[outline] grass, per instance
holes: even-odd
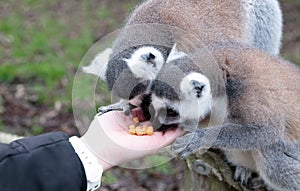
[[[38,135],[43,133],[44,132],[44,128],[40,126],[33,126],[31,129],[31,134],[34,135]]]
[[[61,96],[53,94],[62,80],[66,78],[69,83],[64,87],[65,91],[63,92],[64,96],[71,100],[71,95],[72,83],[76,69],[85,53],[98,37],[95,36],[95,29],[99,28],[98,24],[104,21],[106,28],[116,28],[119,23],[112,14],[109,7],[105,4],[99,3],[99,6],[94,6],[86,2],[73,3],[67,0],[62,3],[58,0],[40,3],[40,1],[32,0],[19,1],[13,0],[0,5],[0,10],[8,9],[0,14],[0,80],[3,83],[29,83],[38,88],[38,93],[43,97],[47,97],[48,94],[53,95],[46,101],[52,104],[54,100],[61,99]],[[56,15],[55,10],[58,9]],[[1,46],[5,42],[4,46]]]
[[[98,7],[93,4],[85,1],[75,3],[69,0],[63,2],[56,0],[48,2],[42,2],[34,0],[29,0],[21,1],[14,0],[4,3],[0,9],[2,9],[0,16],[0,46],[0,61],[0,81],[8,84],[17,82],[28,83],[41,88],[37,92],[43,97],[47,97],[50,93],[51,97],[46,101],[53,104],[53,100],[62,99],[61,95],[53,95],[59,83],[65,78],[69,81],[63,93],[67,99],[71,99],[71,95],[72,83],[75,71],[80,62],[81,58],[96,39],[103,35],[96,32],[97,30],[107,32],[117,28],[120,24],[123,18],[116,18],[115,13],[120,9],[114,10],[113,8],[116,3],[98,3]],[[137,4],[138,0],[133,0],[118,4],[121,8],[122,12],[129,12]],[[285,57],[299,64],[300,62],[299,54],[282,53]]]
[[[76,1],[66,0],[62,1],[56,0],[49,1],[27,0],[9,0],[0,3],[0,82],[7,85],[20,83],[29,85],[34,94],[38,95],[37,103],[41,105],[53,105],[57,100],[65,103],[67,111],[72,112],[71,97],[75,72],[82,58],[94,42],[120,26],[128,12],[132,10],[139,0],[116,1],[100,1],[96,4],[95,1]],[[283,49],[283,56],[288,59],[300,65],[300,43],[298,38],[296,48],[291,52]],[[174,167],[168,163],[164,163],[149,170],[152,173],[157,172],[167,175],[172,175]],[[88,83],[88,79],[83,79],[81,88],[76,90],[77,99],[86,98],[86,92],[91,91],[83,84]],[[110,171],[106,171],[103,177],[104,184],[112,184],[119,179]],[[31,135],[43,134],[44,128],[38,124],[38,119],[35,119],[34,126],[29,129]],[[161,163],[165,159],[158,157],[153,157],[148,162]],[[105,93],[107,98],[109,94],[103,85],[98,87],[97,92]],[[288,2],[300,7],[300,1],[288,0]],[[6,128],[0,116],[0,132]],[[103,102],[98,104],[108,104],[110,100],[101,98]],[[0,95],[0,113],[2,113],[2,104]],[[287,13],[284,13],[288,19],[292,20]],[[286,41],[292,41],[293,39],[286,38]]]

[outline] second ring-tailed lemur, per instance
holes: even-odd
[[[236,178],[240,178],[242,172],[246,173],[242,181],[246,184],[249,178],[247,173],[256,172],[271,189],[285,191],[283,190],[295,191],[300,189],[300,69],[296,66],[279,58],[269,55],[257,49],[234,43],[214,44],[210,49],[223,73],[228,101],[227,109],[228,113],[224,124],[205,128],[199,128],[193,133],[189,133],[177,139],[173,145],[173,150],[184,158],[200,149],[216,148],[223,150],[225,155],[229,162],[237,167]],[[193,62],[186,56],[165,64],[152,87],[152,106],[156,111],[157,117],[160,123],[170,125],[175,124],[191,130],[197,127],[192,121],[196,122],[209,114],[213,106],[215,94],[224,94],[222,87],[215,89],[213,80],[206,78],[208,74],[201,72],[201,62],[208,62],[201,57]],[[167,71],[181,75],[169,75]],[[169,90],[162,93],[161,88]],[[164,110],[170,109],[169,113]],[[211,63],[205,63],[203,66]]]
[[[199,42],[203,43],[203,46],[209,46],[210,43],[219,42],[234,41],[256,47],[275,55],[279,53],[282,31],[282,17],[280,8],[277,0],[214,0],[210,1],[198,0],[146,0],[137,7],[128,19],[124,28],[114,43],[112,50],[107,51],[104,57],[102,52],[96,57],[90,66],[84,67],[84,71],[88,73],[97,74],[105,80],[110,90],[112,90],[115,96],[119,97],[123,100],[118,103],[100,108],[100,113],[116,109],[122,109],[128,114],[133,106],[127,102],[134,97],[138,98],[136,102],[140,103],[151,79],[159,69],[162,63],[161,55],[163,55],[165,61],[173,45],[178,41],[182,44],[189,46],[196,47]],[[192,35],[196,39],[189,39],[187,42],[182,36],[182,31]],[[145,68],[153,68],[152,75],[147,75],[149,71]],[[144,58],[144,55],[154,55],[155,57]],[[164,29],[156,29],[163,26],[168,26]],[[181,31],[178,35],[176,28]],[[156,66],[152,62],[158,62]],[[135,65],[131,62],[137,62]],[[139,75],[134,74],[137,71]],[[153,23],[156,27],[152,27]]]

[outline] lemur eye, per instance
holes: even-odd
[[[177,112],[170,108],[167,108],[167,116],[174,117],[178,116],[179,114]]]

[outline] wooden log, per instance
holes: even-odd
[[[184,190],[187,191],[248,191],[248,189],[242,186],[238,183],[233,180],[233,171],[232,169],[224,159],[221,154],[217,151],[208,151],[203,154],[194,155],[190,157],[186,160],[185,166],[184,177]]]

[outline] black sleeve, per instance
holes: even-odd
[[[64,133],[59,132],[57,133],[49,133],[33,137],[23,139],[15,141],[9,144],[0,144],[0,191],[85,191],[87,182],[83,166],[80,160],[72,146],[68,140],[68,135]]]

